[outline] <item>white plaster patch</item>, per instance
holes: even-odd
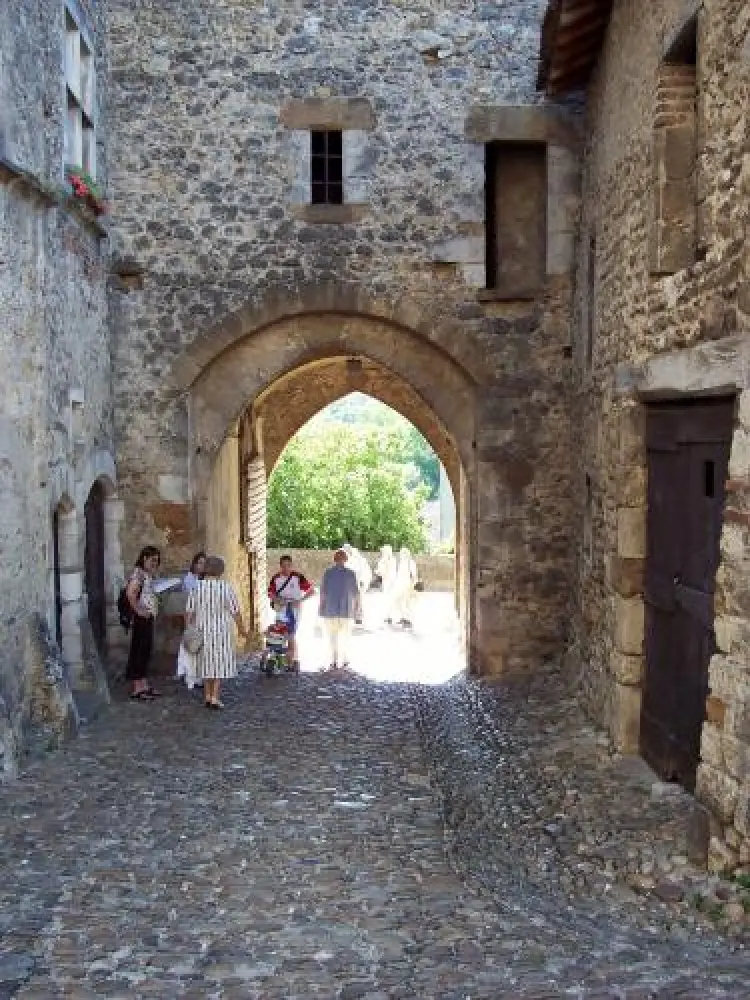
[[[158,493],[161,500],[170,503],[184,504],[188,502],[188,482],[186,477],[171,475],[160,475],[158,478]]]

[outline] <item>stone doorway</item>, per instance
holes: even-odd
[[[62,629],[62,611],[63,607],[61,585],[60,540],[60,511],[57,507],[52,514],[52,534],[53,556],[52,566],[53,582],[53,634],[58,647],[62,649],[63,634]]]
[[[647,534],[644,599],[645,613],[645,667],[639,744],[644,757],[665,780],[677,782],[694,791],[707,696],[709,662],[716,649],[714,629],[714,595],[725,500],[725,489],[733,430],[735,405],[733,397],[650,404],[646,412],[647,488]]]
[[[105,649],[107,628],[107,597],[105,585],[105,493],[101,482],[97,480],[92,486],[84,506],[85,526],[84,569],[84,584],[87,600],[87,616],[98,651],[102,653]]]

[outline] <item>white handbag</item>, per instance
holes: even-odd
[[[192,625],[185,629],[182,640],[182,645],[189,654],[194,655],[200,652],[204,644],[204,637],[201,629],[196,626]]]

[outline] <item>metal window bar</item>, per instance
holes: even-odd
[[[338,130],[333,131],[311,131],[311,200],[313,204],[343,204],[343,140],[342,132]]]

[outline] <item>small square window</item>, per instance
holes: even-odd
[[[329,131],[311,131],[310,151],[311,155],[310,163],[311,199],[313,204],[343,204],[343,136],[339,129]]]

